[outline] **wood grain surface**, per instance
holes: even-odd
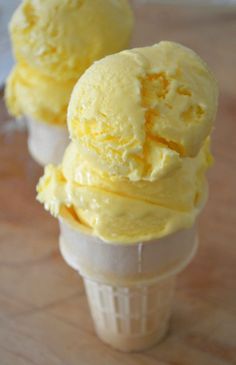
[[[141,46],[154,43],[162,39],[175,40],[193,48],[207,60],[219,80],[220,92],[220,106],[213,138],[213,149],[216,162],[209,175],[210,189],[210,197],[206,208],[200,219],[200,237],[201,245],[195,260],[179,277],[170,330],[167,338],[158,346],[140,354],[123,354],[113,350],[99,341],[95,335],[89,313],[81,278],[64,263],[58,251],[58,228],[56,220],[49,216],[35,200],[35,186],[42,171],[27,154],[26,133],[18,130],[7,114],[2,99],[0,103],[0,253],[0,365],[136,365],[223,365],[236,364],[236,193],[236,99],[235,73],[236,61],[236,13],[232,11],[201,8],[189,8],[151,5],[135,5],[136,25],[133,46]]]

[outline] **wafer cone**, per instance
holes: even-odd
[[[57,164],[61,162],[65,149],[69,143],[69,139],[68,132],[66,126],[59,126],[33,120],[32,118],[27,118],[27,123],[29,135],[28,136],[28,148],[31,155],[36,162],[43,166],[49,163]]]
[[[106,243],[95,237],[80,232],[73,227],[64,220],[60,220],[60,250],[66,262],[80,273],[83,279],[92,316],[97,334],[104,342],[121,351],[140,351],[152,346],[163,338],[168,328],[173,298],[176,275],[188,264],[195,254],[197,246],[197,240],[195,228],[184,230],[160,239],[143,243],[129,244],[121,244]]]

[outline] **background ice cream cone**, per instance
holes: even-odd
[[[111,0],[89,1],[62,1],[58,0],[45,2],[44,0],[35,1],[31,0],[24,0],[19,5],[12,16],[9,27],[13,51],[16,63],[7,80],[5,93],[7,106],[10,113],[16,117],[24,116],[32,118],[29,123],[29,149],[33,158],[42,165],[49,163],[59,163],[68,141],[66,129],[67,108],[74,85],[88,67],[94,62],[105,56],[127,48],[130,40],[133,24],[133,15],[128,0],[121,1],[117,3]],[[36,119],[38,125],[33,123]]]
[[[55,125],[47,123],[36,121],[34,119],[27,117],[28,134],[28,145],[29,151],[31,155],[39,164],[43,166],[49,163],[57,164],[61,162],[65,149],[69,142],[69,137],[67,129],[65,125]]]
[[[149,347],[161,340],[167,331],[171,310],[176,274],[186,266],[193,257],[197,247],[196,232],[194,228],[180,231],[164,238],[143,243],[129,244],[108,244],[97,238],[74,229],[71,225],[61,219],[60,224],[61,231],[60,244],[61,252],[67,263],[75,269],[79,271],[83,278],[89,304],[97,335],[105,342],[122,351],[139,351]]]

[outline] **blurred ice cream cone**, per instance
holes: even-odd
[[[64,125],[54,125],[36,121],[30,118],[27,118],[28,134],[28,146],[30,153],[36,162],[43,166],[50,163],[59,164],[61,161],[65,150],[69,142],[69,137],[67,129]]]

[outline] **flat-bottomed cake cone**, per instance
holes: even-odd
[[[86,278],[84,280],[88,301],[96,332],[99,338],[106,343],[117,349],[127,352],[144,350],[154,345],[163,339],[168,329],[174,292],[175,276],[168,277],[170,278],[163,279],[151,284],[136,284],[129,286],[119,286],[100,283]]]
[[[44,166],[50,163],[55,164],[60,163],[63,157],[64,152],[69,142],[69,137],[68,132],[66,126],[55,125],[37,121],[31,118],[27,118],[28,134],[28,148],[31,155],[34,160],[41,165]]]
[[[180,231],[164,238],[143,243],[127,244],[109,244],[97,238],[74,229],[66,220],[60,220],[61,235],[60,240],[60,250],[66,262],[80,273],[83,278],[91,313],[93,319],[96,332],[99,338],[113,347],[122,351],[140,351],[152,346],[161,340],[167,332],[172,306],[176,276],[190,261],[196,252],[197,244],[196,232],[194,228]]]

